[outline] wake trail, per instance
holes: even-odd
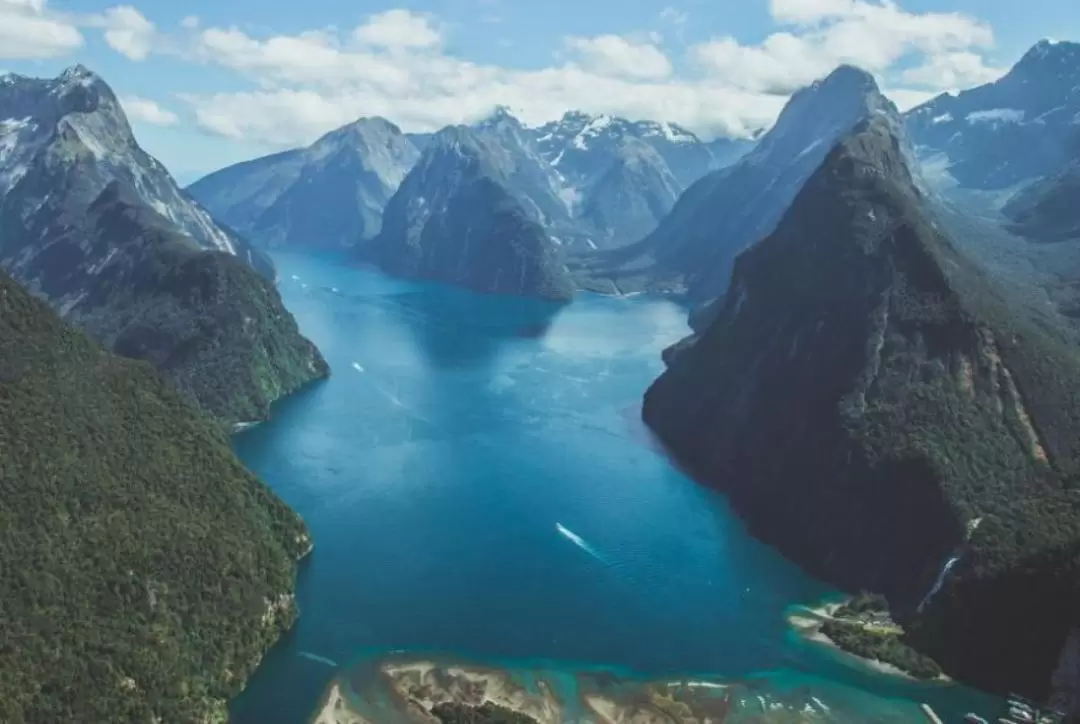
[[[299,652],[297,656],[304,658],[326,665],[333,668],[338,668],[338,664],[334,661],[328,658],[312,653],[304,651],[306,652]]]
[[[607,560],[593,548],[582,538],[578,535],[564,526],[560,523],[556,522],[555,526],[558,533],[566,538],[589,555],[602,563],[607,564]]]

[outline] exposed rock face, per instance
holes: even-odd
[[[586,235],[588,246],[577,250],[613,249],[638,241],[652,231],[673,206],[680,193],[711,170],[729,165],[753,148],[753,142],[745,139],[719,139],[707,144],[691,132],[674,124],[649,121],[633,121],[605,115],[595,116],[572,110],[559,119],[539,127],[533,133],[542,156],[555,170],[566,189],[563,195],[573,200],[572,212],[582,234]]]
[[[772,234],[740,255],[722,305],[694,343],[667,357],[672,365],[645,395],[644,417],[670,448],[699,478],[725,491],[754,532],[818,575],[849,589],[883,592],[908,631],[908,643],[937,660],[946,672],[992,690],[1045,694],[1064,639],[1077,620],[1080,561],[1080,513],[1075,496],[1080,455],[1080,363],[1073,338],[1043,319],[1036,324],[1023,306],[1015,304],[945,236],[912,179],[895,126],[886,115],[868,120],[828,154]]]
[[[211,174],[191,185],[187,191],[219,218],[265,247],[284,246],[335,248],[346,247],[378,235],[385,206],[419,156],[419,151],[397,126],[381,118],[365,118],[328,133],[312,145],[234,165]]]
[[[455,283],[478,291],[564,299],[572,295],[573,287],[558,254],[557,248],[542,225],[547,212],[531,198],[515,192],[514,175],[524,173],[517,157],[506,152],[505,148],[464,127],[452,127],[437,133],[388,205],[381,235],[360,250],[361,256],[394,274]]]
[[[952,181],[964,188],[985,190],[1002,189],[1054,174],[1075,154],[1074,140],[1080,115],[1080,43],[1040,41],[1002,79],[954,95],[944,94],[906,113],[907,128],[922,158],[938,158]]]
[[[607,170],[587,187],[579,214],[596,232],[596,245],[603,247],[617,246],[620,242],[639,239],[644,231],[653,230],[674,205],[681,190],[679,183],[659,154],[648,145],[640,141],[628,139],[615,150],[615,159]]]
[[[881,95],[872,77],[863,71],[844,65],[822,80],[793,94],[773,129],[763,136],[755,148],[732,166],[706,175],[688,188],[654,232],[639,243],[591,259],[585,266],[585,275],[612,280],[619,287],[687,291],[695,301],[706,302],[726,290],[735,256],[752,243],[771,232],[807,178],[816,170],[834,143],[863,119],[878,114],[895,115],[895,107]]]
[[[274,272],[270,259],[233,234],[217,226],[207,213],[179,190],[165,169],[137,146],[112,91],[99,77],[75,67],[53,81],[6,76],[0,87],[0,149],[0,264],[32,291],[48,300],[59,312],[123,355],[152,361],[191,400],[226,424],[262,418],[274,399],[329,371],[317,349],[301,336],[272,283]]]

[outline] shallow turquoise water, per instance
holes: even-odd
[[[911,696],[966,708],[970,697],[954,688],[918,686],[871,673],[788,634],[784,607],[828,594],[828,589],[749,536],[720,498],[690,481],[654,448],[639,418],[640,396],[662,368],[660,350],[686,333],[685,311],[668,301],[584,296],[562,308],[531,300],[480,296],[438,285],[408,283],[324,259],[280,254],[281,292],[305,334],[319,345],[334,370],[333,377],[276,407],[273,420],[236,437],[240,457],[307,520],[317,544],[299,577],[300,622],[267,659],[233,709],[237,723],[304,722],[338,668],[383,650],[454,651],[474,658],[604,663],[648,675],[703,671],[733,677],[763,671],[807,673],[886,696]]]

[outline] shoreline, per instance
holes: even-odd
[[[943,674],[933,680],[921,679],[892,664],[875,659],[863,657],[842,647],[821,631],[821,624],[827,620],[846,623],[845,619],[836,619],[835,612],[851,599],[843,601],[821,604],[815,607],[808,605],[798,605],[791,607],[785,617],[792,630],[803,639],[826,647],[879,673],[912,681],[935,681],[944,683],[951,682],[951,679]]]
[[[309,724],[372,724],[353,710],[341,689],[340,684],[335,678],[332,682],[323,698],[319,708],[314,717],[310,720]]]

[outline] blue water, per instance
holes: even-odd
[[[317,258],[280,254],[281,293],[305,333],[319,346],[334,370],[332,378],[278,405],[271,420],[236,437],[240,457],[307,520],[317,545],[298,581],[301,617],[295,630],[274,648],[233,708],[235,721],[247,724],[304,722],[332,677],[351,662],[387,650],[462,652],[472,657],[602,663],[646,673],[709,672],[731,676],[771,670],[802,671],[893,696],[949,697],[942,687],[920,687],[875,674],[788,634],[783,613],[789,603],[816,600],[830,591],[750,536],[720,498],[689,480],[655,449],[639,420],[640,398],[662,367],[660,351],[686,333],[685,310],[668,301],[583,295],[567,307],[514,298],[480,296],[440,285],[411,283]]]

